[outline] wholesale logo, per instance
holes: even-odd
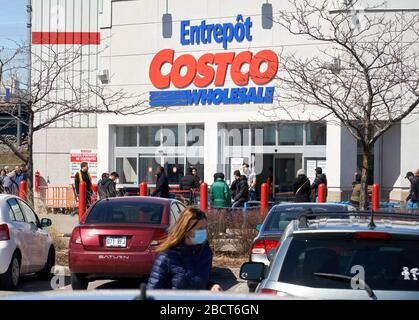
[[[272,81],[278,71],[278,56],[271,50],[262,50],[255,53],[251,51],[206,53],[197,58],[189,54],[175,55],[175,51],[171,49],[163,49],[156,54],[150,63],[149,76],[154,87],[161,90],[150,92],[150,106],[167,106],[237,104],[260,103],[272,103],[274,94],[274,87],[264,86]],[[249,17],[244,20],[242,16],[238,14],[235,25],[231,23],[217,24],[207,24],[205,20],[198,25],[192,26],[189,20],[181,21],[180,26],[181,45],[209,44],[213,42],[221,44],[224,49],[228,49],[228,44],[234,41],[241,42],[245,40],[250,42],[253,38],[251,34],[252,21]],[[225,83],[229,78],[237,87],[225,88]],[[161,70],[167,63],[170,67],[170,71],[166,74]],[[165,90],[172,86],[180,90]],[[183,89],[194,85],[196,89]]]

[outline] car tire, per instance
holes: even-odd
[[[55,250],[53,246],[51,246],[48,253],[47,261],[44,267],[41,271],[37,272],[38,277],[42,280],[51,280],[51,279],[53,275],[51,271],[52,269],[55,265]]]
[[[86,277],[85,275],[76,273],[71,273],[71,285],[73,290],[86,290],[88,287],[89,282]]]
[[[12,257],[8,270],[3,274],[0,276],[0,280],[1,288],[4,290],[15,291],[17,288],[19,284],[21,263],[20,258],[17,252],[15,252]]]

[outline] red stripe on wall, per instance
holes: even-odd
[[[69,44],[96,45],[100,44],[100,32],[32,32],[32,44]]]

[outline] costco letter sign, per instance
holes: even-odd
[[[264,86],[272,81],[278,71],[278,56],[271,50],[231,52],[205,53],[196,58],[190,54],[176,55],[174,49],[163,49],[154,56],[151,62],[149,70],[149,75],[152,85],[160,91],[150,91],[150,106],[173,106],[235,104],[264,103],[272,103],[274,94],[274,86]],[[232,41],[241,42],[245,40],[251,42],[252,38],[251,32],[252,22],[249,17],[244,20],[242,16],[238,15],[235,23],[213,24],[207,24],[205,20],[197,25],[191,25],[190,20],[180,21],[180,34],[181,44],[185,46],[215,43],[220,43],[225,50]],[[224,88],[226,79],[230,79],[237,87]],[[165,64],[169,65],[170,71],[166,74],[161,70]],[[172,87],[182,90],[166,90]],[[190,86],[196,87],[192,89],[183,89]],[[243,71],[245,64],[247,71]]]

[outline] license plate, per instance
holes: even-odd
[[[125,237],[108,237],[110,236],[106,237],[106,247],[112,247],[125,248],[127,245],[127,238]]]

